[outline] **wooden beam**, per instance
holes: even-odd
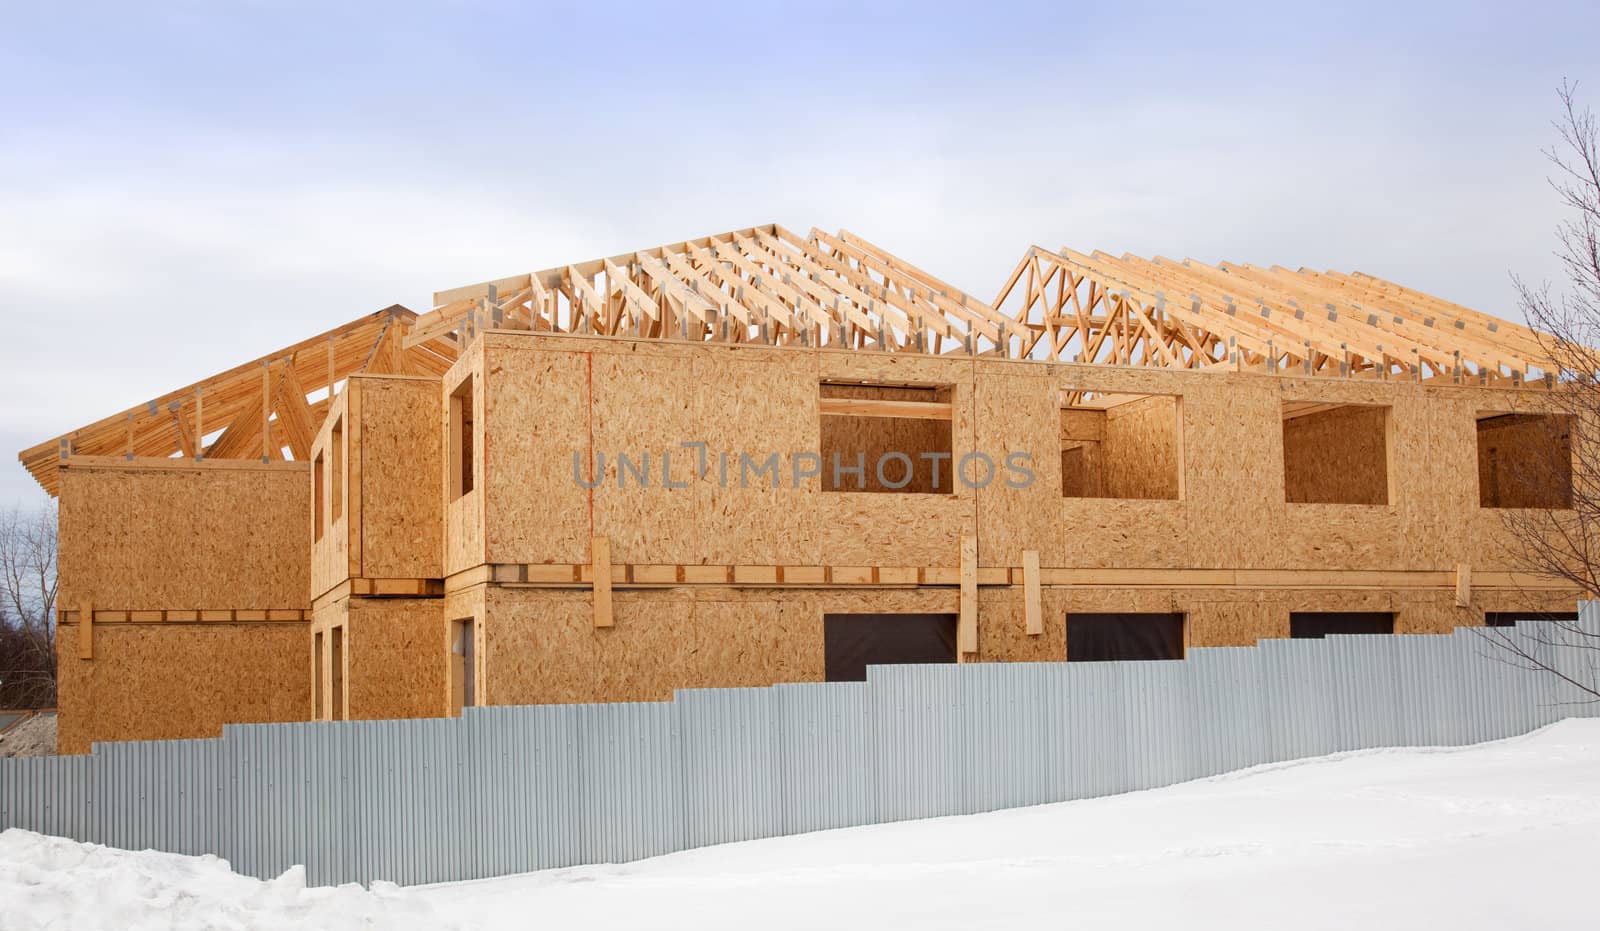
[[[92,602],[85,600],[79,603],[78,655],[80,659],[88,660],[93,658],[93,607]]]
[[[957,641],[958,662],[965,661],[965,656],[978,652],[977,609],[977,536],[967,535],[962,538],[960,546],[960,587]]]
[[[1465,608],[1471,606],[1471,574],[1470,565],[1465,563],[1458,563],[1455,567],[1455,606]]]
[[[932,402],[824,397],[819,399],[819,412],[823,415],[834,415],[876,417],[888,417],[948,421],[953,419],[953,408],[951,402]]]
[[[1037,636],[1043,633],[1043,624],[1040,561],[1039,550],[1024,550],[1023,555],[1023,578],[1025,629],[1028,636]]]

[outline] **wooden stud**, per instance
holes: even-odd
[[[78,653],[80,659],[89,660],[93,658],[93,643],[94,609],[91,601],[80,601],[79,608]]]
[[[1471,574],[1470,565],[1465,563],[1458,563],[1455,567],[1455,606],[1465,608],[1471,606]]]
[[[1042,599],[1040,569],[1040,553],[1036,550],[1024,550],[1023,555],[1023,576],[1025,628],[1027,636],[1036,636],[1043,633]]]
[[[976,599],[978,579],[977,564],[978,545],[976,535],[964,535],[960,545],[960,589],[957,645],[958,661],[965,661],[965,656],[978,652],[977,609]]]

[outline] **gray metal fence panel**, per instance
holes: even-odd
[[[783,809],[780,801],[781,777],[778,762],[782,721],[775,712],[773,691],[765,688],[678,690],[673,701],[682,742],[684,838],[690,847],[774,836],[783,832]]]
[[[220,739],[101,744],[85,756],[0,760],[0,824],[123,847],[218,854],[243,873],[267,878],[302,863],[312,884],[385,879],[411,884],[466,879],[576,864],[627,860],[718,842],[1091,797],[1167,784],[1265,763],[1375,746],[1457,745],[1512,736],[1570,715],[1596,715],[1600,708],[1556,676],[1520,669],[1492,639],[1498,633],[1591,682],[1600,653],[1549,643],[1554,627],[1526,623],[1493,631],[1466,628],[1451,635],[1353,636],[1192,650],[1187,661],[870,667],[867,682],[683,691],[664,703],[472,708],[459,719],[229,725]],[[1581,615],[1591,637],[1600,633],[1600,605],[1586,604]]]
[[[876,768],[866,765],[872,743],[865,683],[846,682],[825,684],[791,684],[774,686],[774,712],[780,737],[779,768],[784,833],[791,834],[878,822]]]
[[[880,820],[889,821],[967,813],[962,783],[959,680],[965,669],[956,665],[869,666],[867,691],[873,729],[868,764],[878,773],[877,803]]]
[[[462,720],[471,749],[470,774],[476,805],[470,814],[471,834],[477,841],[476,876],[494,876],[583,863],[580,813],[569,801],[578,797],[577,706],[506,706],[467,709]]]
[[[670,703],[616,703],[579,706],[579,781],[577,802],[583,827],[581,854],[584,863],[620,862],[684,849],[682,768],[676,716]]]

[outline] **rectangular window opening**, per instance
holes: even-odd
[[[1283,463],[1285,500],[1290,503],[1381,505],[1390,504],[1390,411],[1389,407],[1318,402],[1285,402],[1282,407],[1283,427]]]
[[[473,380],[470,374],[450,396],[449,412],[450,416],[449,444],[452,498],[458,498],[472,492],[475,486],[473,400]]]
[[[475,705],[474,623],[471,618],[453,621],[451,625],[451,649],[450,664],[451,707],[453,715],[460,716],[463,708]]]
[[[1061,496],[1072,498],[1106,498],[1148,500],[1177,500],[1182,498],[1183,478],[1182,402],[1179,396],[1163,395],[1116,394],[1078,389],[1063,389],[1060,417]]]
[[[1579,618],[1578,612],[1509,611],[1511,612],[1485,612],[1485,627],[1512,627],[1519,622],[1576,622]]]
[[[819,446],[821,487],[824,491],[952,494],[954,487],[952,386],[823,383],[819,383]]]
[[[826,681],[865,681],[868,665],[955,663],[958,614],[825,614],[824,619],[825,663]]]
[[[1394,614],[1390,612],[1291,612],[1291,637],[1297,639],[1320,639],[1328,635],[1365,635],[1394,633]]]
[[[1068,662],[1139,660],[1182,660],[1185,656],[1185,615],[1181,613],[1125,613],[1067,613],[1066,620],[1067,658]]]
[[[1488,508],[1566,509],[1572,507],[1572,417],[1568,415],[1518,414],[1499,412],[1480,412],[1476,418],[1480,507]]]
[[[337,523],[343,516],[344,463],[345,457],[343,424],[341,418],[332,425],[330,448],[330,475],[332,523]]]
[[[344,691],[344,626],[336,626],[331,629],[331,639],[330,664],[332,685],[330,690],[331,708],[330,719],[343,721],[346,717],[346,697]]]
[[[314,491],[313,500],[314,522],[314,542],[320,541],[323,537],[325,528],[326,480],[325,471],[325,459],[322,453],[318,452],[313,461],[313,477]]]
[[[323,720],[326,715],[326,700],[323,684],[323,674],[325,666],[324,647],[324,634],[319,632],[314,635],[313,652],[313,689],[314,697],[313,720]]]

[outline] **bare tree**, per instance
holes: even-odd
[[[1500,505],[1511,543],[1508,554],[1516,564],[1536,575],[1568,583],[1593,598],[1600,594],[1600,349],[1600,238],[1600,128],[1592,111],[1576,102],[1576,84],[1567,81],[1557,90],[1563,111],[1554,124],[1560,141],[1544,153],[1555,170],[1549,182],[1568,214],[1557,228],[1557,255],[1568,287],[1555,293],[1547,283],[1535,286],[1514,275],[1520,309],[1536,332],[1552,367],[1547,416],[1505,423],[1505,429],[1523,431],[1513,458],[1497,457],[1493,447],[1480,451],[1480,471],[1486,504]],[[1523,667],[1559,677],[1590,701],[1600,701],[1600,634],[1576,621],[1548,619],[1519,631],[1490,627],[1483,632],[1503,659]]]
[[[57,523],[55,506],[47,505],[36,510],[13,509],[0,513],[0,707],[23,708],[51,707],[56,703],[55,605],[57,588]]]

